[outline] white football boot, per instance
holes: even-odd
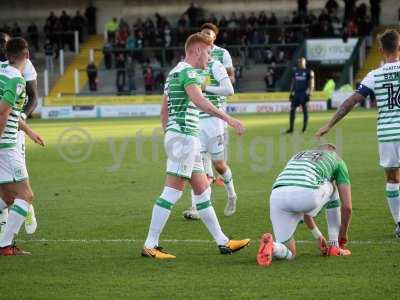
[[[187,220],[199,220],[200,218],[198,211],[194,207],[190,207],[190,208],[184,211],[183,213],[183,217]]]
[[[236,212],[236,208],[237,196],[235,193],[233,196],[229,197],[225,208],[224,211],[225,216],[231,216]]]

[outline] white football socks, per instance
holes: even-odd
[[[274,246],[272,255],[273,255],[274,258],[279,259],[286,259],[288,260],[292,258],[292,253],[284,244],[276,242],[274,242]]]
[[[230,168],[228,166],[224,174],[221,175],[224,182],[224,185],[229,197],[234,197],[236,194],[233,182],[232,173]]]
[[[176,190],[176,189],[165,186],[163,192],[156,202],[153,208],[151,221],[148,234],[144,246],[147,248],[154,248],[158,246],[159,240],[160,235],[163,230],[168,219],[173,206],[179,199],[182,195],[182,191]]]
[[[396,224],[400,221],[400,203],[399,188],[399,184],[393,183],[387,183],[386,186],[386,196],[391,213],[394,220]]]
[[[14,204],[11,206],[8,218],[3,237],[0,242],[0,247],[5,247],[11,245],[15,235],[17,234],[20,228],[23,224],[27,215],[29,207],[29,203],[24,200],[20,199],[15,199]]]
[[[196,208],[202,221],[205,225],[210,233],[213,237],[217,244],[218,245],[225,245],[229,240],[224,233],[223,233],[213,207],[212,207],[210,199],[211,197],[211,188],[206,189],[201,195],[194,195],[194,203],[196,204]]]
[[[328,238],[329,236],[328,246],[334,246],[338,247],[339,245],[338,240],[341,223],[340,200],[337,191],[336,191],[329,202],[327,203],[326,210],[326,218],[328,226]]]

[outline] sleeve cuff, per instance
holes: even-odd
[[[360,86],[356,89],[356,93],[357,92],[363,96],[366,97],[370,95],[371,94],[373,94],[373,91],[369,88],[366,86],[362,84],[360,84]]]

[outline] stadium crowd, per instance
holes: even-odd
[[[266,64],[267,70],[264,80],[267,89],[272,89],[283,68],[291,58],[299,43],[308,37],[315,38],[321,38],[340,37],[344,39],[356,36],[369,36],[373,28],[373,22],[364,3],[357,6],[347,3],[342,18],[337,0],[329,0],[319,14],[307,10],[307,1],[299,0],[298,10],[283,18],[278,18],[275,14],[262,11],[257,14],[253,12],[248,14],[233,12],[228,16],[222,15],[218,16],[214,13],[208,13],[202,8],[193,3],[177,20],[168,19],[158,13],[154,13],[154,18],[148,17],[144,19],[140,18],[130,23],[126,18],[113,18],[105,24],[105,30],[107,34],[107,41],[103,50],[105,61],[105,67],[109,69],[113,68],[122,69],[126,67],[128,56],[141,65],[147,91],[157,90],[161,86],[160,82],[165,77],[164,68],[173,64],[182,58],[182,47],[187,36],[198,30],[203,23],[210,22],[217,25],[220,30],[216,44],[229,50],[239,70],[237,86],[239,85],[243,67],[249,63]],[[126,81],[120,70],[117,81],[117,89],[121,91],[121,83]]]

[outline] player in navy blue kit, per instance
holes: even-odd
[[[301,57],[298,61],[298,67],[295,69],[293,78],[292,80],[290,98],[291,103],[290,118],[290,126],[286,133],[293,133],[295,117],[297,107],[301,106],[303,113],[303,127],[302,132],[306,132],[308,121],[308,109],[307,105],[310,99],[310,94],[314,88],[314,72],[311,70],[306,68],[306,59]]]

